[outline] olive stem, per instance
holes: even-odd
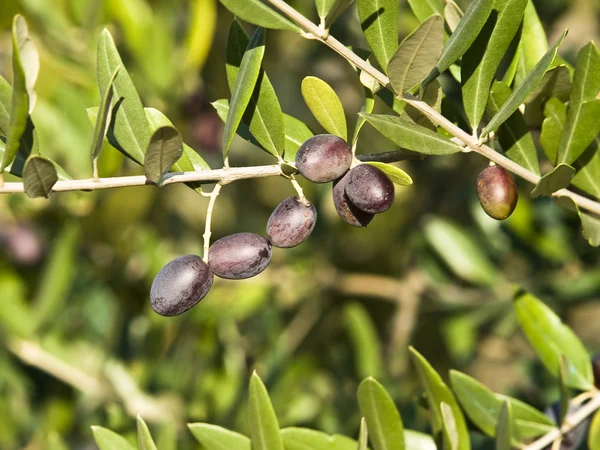
[[[299,201],[303,203],[305,206],[309,207],[310,203],[306,198],[303,192],[303,188],[301,186],[292,174],[289,179],[292,185],[296,191],[297,192]]]
[[[401,99],[412,106],[426,116],[435,124],[443,128],[461,141],[465,146],[535,185],[540,181],[541,177],[501,154],[469,134],[439,113],[424,101],[409,93],[405,93]],[[384,87],[390,87],[390,80],[386,75],[365,61],[333,36],[326,34],[310,20],[297,11],[283,0],[266,0],[273,6],[301,27],[305,31],[300,35],[306,38],[318,40],[329,47],[349,62],[368,74]],[[600,215],[600,203],[566,189],[562,189],[553,193],[552,197],[568,197],[581,208],[596,214]]]
[[[220,184],[216,184],[211,193],[208,195],[210,199],[208,204],[205,225],[205,230],[203,236],[204,251],[203,252],[203,260],[207,265],[209,261],[209,255],[210,241],[212,233],[211,228],[213,211],[216,200],[219,195],[222,185]]]

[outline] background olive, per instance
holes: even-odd
[[[272,250],[272,246],[270,242],[257,234],[244,232],[224,237],[213,243],[209,251],[209,264],[212,272],[219,277],[229,279],[246,279],[257,275],[263,271],[268,265],[271,259]]]
[[[163,316],[174,316],[182,313],[190,309],[206,296],[212,285],[214,277],[208,266],[198,255],[185,255],[170,262],[162,268],[153,281],[150,293],[150,303],[154,311]]]
[[[312,232],[316,223],[317,216],[317,212],[313,204],[307,201],[307,206],[296,197],[289,197],[280,203],[271,215],[268,221],[266,230],[267,236],[271,243],[276,247],[287,248],[297,246],[306,240]]]
[[[337,136],[328,134],[321,134],[313,137],[304,142],[296,154],[296,166],[301,175],[310,181],[317,183],[323,183],[332,181],[342,176],[350,167],[352,160],[352,153],[348,144],[342,139]]]
[[[513,178],[503,167],[497,166],[490,166],[483,170],[479,175],[477,181],[477,192],[480,203],[484,211],[491,217],[498,220],[503,220],[510,216],[516,207],[518,199],[518,194],[516,184]]]
[[[395,191],[393,183],[380,169],[368,164],[362,164],[353,168],[348,175],[348,180],[345,189],[348,198],[356,207],[365,212],[375,214],[383,212],[390,208],[393,203],[395,196]]]
[[[355,227],[364,227],[370,223],[374,216],[373,214],[367,213],[359,209],[351,203],[346,194],[345,189],[349,176],[350,172],[349,172],[341,178],[334,182],[333,189],[333,195],[334,205],[339,216],[348,224]]]

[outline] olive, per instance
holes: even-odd
[[[509,217],[515,209],[518,199],[518,194],[516,184],[511,175],[502,167],[493,165],[486,168],[479,174],[477,181],[477,192],[480,203],[484,211],[491,217],[497,220],[503,220]]]
[[[383,171],[369,164],[362,164],[350,170],[348,182],[345,187],[345,191],[349,199],[356,207],[365,212],[375,214],[383,212],[390,208],[393,203],[395,196],[395,190],[392,182]]]
[[[315,226],[317,217],[317,213],[314,205],[306,200],[306,204],[302,202],[296,197],[289,197],[280,203],[271,215],[268,221],[266,231],[267,236],[273,246],[284,248],[294,247],[300,244],[306,240],[312,232]]]
[[[345,191],[346,185],[349,179],[350,171],[342,177],[334,182],[333,187],[333,195],[334,205],[338,214],[342,220],[348,224],[355,227],[365,227],[370,223],[374,216],[373,214],[367,213],[357,208],[348,198]]]
[[[272,247],[271,243],[266,239],[256,234],[252,233],[242,232],[224,237],[214,242],[209,250],[209,264],[212,272],[217,276],[228,279],[246,279],[257,275],[263,271],[268,265],[271,259]]]
[[[328,134],[322,134],[310,138],[301,145],[296,155],[296,166],[301,175],[310,181],[317,183],[324,183],[332,181],[340,177],[347,172],[350,167],[352,160],[352,153],[348,144],[342,139],[337,136]]]

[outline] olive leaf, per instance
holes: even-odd
[[[40,197],[49,198],[53,187],[58,180],[58,176],[57,171],[53,163],[48,159],[38,155],[31,155],[27,160],[23,172],[23,180],[25,193],[31,198]]]
[[[313,450],[357,450],[357,441],[338,434],[330,435],[323,432],[305,428],[289,427],[281,430],[281,435],[283,439],[285,450],[304,450],[308,449]]]
[[[521,37],[519,45],[515,82],[517,86],[521,84],[525,78],[548,51],[548,42],[544,27],[535,9],[533,0],[528,0],[523,19]]]
[[[495,431],[496,441],[495,450],[512,450],[511,436],[513,435],[513,421],[511,404],[506,400],[502,405],[498,418],[497,426]]]
[[[339,98],[333,89],[324,81],[316,77],[308,76],[302,82],[301,89],[305,102],[317,120],[329,133],[334,134],[347,141],[347,125],[343,107]]]
[[[413,182],[410,176],[405,172],[401,169],[393,165],[380,162],[365,162],[368,164],[375,166],[387,175],[393,183],[397,184],[401,186],[410,186]]]
[[[260,377],[254,372],[250,379],[249,394],[249,419],[251,434],[252,450],[284,450],[283,441],[281,436],[278,422],[268,393]]]
[[[362,30],[368,44],[375,58],[385,73],[387,74],[388,64],[398,47],[398,36],[399,2],[396,0],[357,0],[357,8]]]
[[[324,22],[324,27],[327,31],[338,17],[356,0],[335,0],[334,4],[330,8]]]
[[[138,446],[140,450],[158,450],[151,435],[149,429],[147,425],[138,413],[137,420]]]
[[[600,138],[596,138],[592,144],[580,158],[576,163],[577,172],[572,181],[573,185],[599,198],[600,198]]]
[[[561,189],[568,187],[575,174],[575,170],[573,167],[566,164],[560,164],[550,172],[543,176],[531,192],[531,196],[535,198],[544,195],[548,196]]]
[[[382,346],[373,320],[364,306],[357,302],[351,302],[343,309],[343,318],[345,326],[349,334],[354,351],[357,372],[361,377],[374,376],[378,376],[383,373]]]
[[[445,0],[429,0],[425,1],[421,0],[408,0],[411,9],[417,18],[421,23],[425,21],[430,17],[435,14],[442,16],[444,15],[445,4],[446,4]]]
[[[202,445],[205,450],[229,450],[233,449],[240,450],[251,450],[251,440],[245,436],[218,426],[204,423],[193,423],[187,425],[194,436]]]
[[[546,155],[551,162],[555,164],[557,158],[560,142],[567,116],[567,107],[562,101],[557,98],[551,98],[546,103],[544,109],[544,114],[545,118],[542,124],[540,139],[540,143]]]
[[[302,31],[298,26],[288,20],[280,14],[259,0],[220,0],[222,4],[236,16],[248,22],[263,28],[277,29],[300,32]]]
[[[105,428],[100,427],[96,426],[91,426],[96,443],[100,450],[136,450],[136,448],[128,442],[125,438],[114,432]]]
[[[10,120],[12,104],[12,87],[4,77],[0,74],[0,131],[5,135],[7,135],[10,128]]]
[[[152,134],[144,162],[145,174],[147,178],[155,183],[160,185],[164,176],[181,157],[183,153],[183,145],[181,137],[177,129],[171,126],[163,126],[157,130]]]

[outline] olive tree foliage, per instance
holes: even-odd
[[[212,169],[183,139],[164,113],[144,106],[108,29],[98,39],[97,65],[100,102],[86,111],[95,129],[89,151],[91,178],[75,180],[48,155],[42,155],[31,114],[36,106],[35,84],[39,73],[39,58],[25,19],[16,15],[13,25],[13,85],[0,77],[0,172],[22,177],[22,181],[0,181],[0,193],[24,192],[31,197],[47,197],[57,192],[182,183],[210,198],[204,236],[204,271],[208,274],[212,209],[223,186],[241,179],[280,176],[291,180],[300,201],[306,200],[295,176],[304,175],[296,154],[315,135],[306,124],[282,111],[277,94],[262,65],[266,49],[266,34],[291,32],[328,46],[351,64],[364,88],[364,106],[349,128],[341,100],[327,82],[311,75],[300,86],[306,104],[325,132],[345,142],[351,153],[349,163],[357,178],[364,171],[407,189],[413,182],[409,174],[389,163],[417,156],[435,158],[474,151],[504,170],[502,183],[516,189],[506,170],[532,184],[531,196],[549,196],[581,218],[584,237],[594,246],[600,245],[600,155],[598,136],[600,129],[600,52],[592,41],[580,49],[574,68],[557,56],[566,31],[554,42],[548,43],[532,3],[526,0],[473,0],[464,13],[453,1],[408,1],[421,24],[398,44],[398,0],[314,0],[321,23],[315,24],[282,0],[220,0],[236,16],[230,28],[225,59],[230,99],[216,99],[213,105],[223,122],[223,167]],[[431,427],[428,433],[408,430],[386,388],[373,377],[366,377],[357,390],[357,405],[363,420],[359,436],[348,437],[302,428],[280,428],[266,388],[256,372],[250,379],[248,405],[249,437],[204,422],[189,424],[190,430],[206,450],[233,449],[277,450],[320,449],[470,449],[471,431],[475,428],[496,440],[496,449],[522,448],[532,450],[561,445],[600,408],[592,363],[582,343],[541,300],[519,289],[514,296],[514,308],[520,327],[549,373],[555,377],[562,396],[556,421],[523,402],[493,392],[466,374],[451,371],[448,384],[416,349],[409,350],[426,398]],[[368,49],[349,48],[329,33],[331,25],[347,8],[356,8]],[[97,164],[100,152],[116,150],[144,168],[143,176],[99,178]],[[274,157],[272,166],[229,167],[228,156],[236,134]],[[391,155],[356,155],[362,131],[369,125],[401,149]],[[92,428],[100,450],[136,448],[130,441],[102,427]],[[157,448],[143,418],[138,416],[138,448]],[[596,415],[587,434],[589,449],[600,449],[600,416]],[[338,179],[338,198],[348,195],[358,207],[365,196],[349,186],[352,179],[344,184]],[[541,127],[540,152],[529,127],[536,123]],[[448,118],[441,113],[449,102],[461,113]],[[369,214],[383,212],[389,204],[370,210],[368,201],[359,209]],[[257,26],[252,35],[247,35],[241,21]],[[459,88],[461,98],[449,95],[448,84]],[[387,114],[375,114],[375,105],[387,105]],[[203,184],[217,184],[211,193],[202,192]]]

